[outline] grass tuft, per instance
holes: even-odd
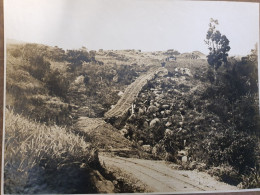
[[[5,157],[4,155],[5,174],[4,187],[5,193],[44,193],[49,192],[50,188],[48,186],[51,181],[45,181],[44,175],[48,178],[47,174],[54,171],[58,173],[61,170],[79,169],[83,169],[88,170],[88,165],[98,160],[97,159],[96,150],[80,136],[71,133],[64,128],[56,126],[48,126],[34,122],[13,113],[13,111],[6,109],[5,126]],[[53,188],[51,192],[58,192]],[[78,190],[76,189],[69,192],[74,192]],[[77,177],[75,173],[73,177]],[[70,178],[66,178],[67,181]]]

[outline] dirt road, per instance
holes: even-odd
[[[167,71],[165,68],[161,67],[160,68],[156,68],[150,71],[146,74],[138,77],[135,81],[127,87],[123,95],[114,107],[110,109],[106,114],[105,112],[105,118],[115,117],[119,117],[123,115],[130,107],[132,103],[135,99],[140,91],[147,82],[147,81],[152,79],[154,76],[155,75],[161,72],[164,73],[168,72]]]
[[[102,155],[99,157],[101,164],[104,163],[108,167],[110,166],[119,168],[120,170],[125,172],[138,179],[145,185],[149,187],[153,192],[179,192],[183,191],[187,192],[200,191],[230,190],[237,190],[236,186],[231,186],[221,182],[216,181],[214,178],[205,173],[195,171],[190,171],[176,170],[164,161],[158,161],[139,159],[118,157],[114,156],[113,157]]]

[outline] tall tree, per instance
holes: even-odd
[[[207,55],[207,60],[210,66],[212,66],[214,69],[214,73],[215,81],[216,83],[217,75],[217,69],[223,64],[227,64],[227,59],[229,50],[231,49],[229,45],[229,41],[230,42],[226,36],[221,34],[219,30],[217,30],[216,26],[219,25],[218,20],[215,20],[211,18],[210,21],[209,25],[209,29],[208,29],[205,42],[208,46],[209,51],[209,55]]]

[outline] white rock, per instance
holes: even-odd
[[[182,158],[182,162],[185,162],[186,163],[188,159],[187,156],[183,156]]]
[[[160,122],[161,121],[157,118],[153,119],[150,123],[150,127],[154,127],[156,124]]]
[[[158,111],[158,108],[155,106],[149,106],[148,109],[149,114],[150,113],[154,113]]]
[[[118,96],[122,96],[124,93],[121,91],[119,91]]]
[[[84,76],[82,75],[80,76],[79,76],[75,79],[74,83],[76,84],[80,84],[84,82]]]
[[[171,126],[172,124],[172,123],[168,121],[165,125],[167,127]]]
[[[119,131],[121,135],[126,136],[124,135],[128,134],[128,130],[126,129],[122,129]]]
[[[145,152],[151,152],[152,151],[152,147],[149,145],[143,145],[142,148]]]
[[[166,135],[164,136],[169,136],[173,135],[173,131],[169,129],[166,129],[164,133]]]
[[[166,105],[162,105],[162,108],[165,109],[167,109],[171,106],[164,104]]]

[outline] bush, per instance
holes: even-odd
[[[38,55],[34,55],[36,56],[31,56],[29,59],[29,66],[26,67],[27,70],[28,68],[28,72],[34,77],[39,80],[42,80],[46,73],[50,71],[50,63],[43,58],[45,57]]]
[[[52,71],[45,75],[45,80],[46,86],[50,91],[50,95],[55,95],[64,99],[68,98],[67,97],[67,95],[69,84],[68,80],[57,70],[53,71]]]
[[[222,164],[216,167],[212,167],[208,172],[209,174],[213,176],[217,176],[220,180],[226,183],[233,185],[238,185],[240,183],[241,179],[241,178],[238,172],[231,166],[226,164]]]
[[[12,49],[10,52],[13,57],[17,58],[21,56],[22,54],[21,49],[19,48],[14,48],[16,49]]]
[[[257,168],[251,169],[253,170],[249,173],[244,175],[242,175],[242,182],[239,184],[241,188],[248,189],[256,188],[260,188],[260,174],[259,165]]]
[[[247,134],[243,133],[239,133],[235,131],[229,129],[224,132],[220,132],[210,136],[209,138],[205,140],[206,144],[204,149],[207,156],[208,156],[207,161],[208,165],[218,166],[227,163],[232,166],[241,173],[244,173],[254,167],[256,162],[256,153],[257,141],[251,136]]]

